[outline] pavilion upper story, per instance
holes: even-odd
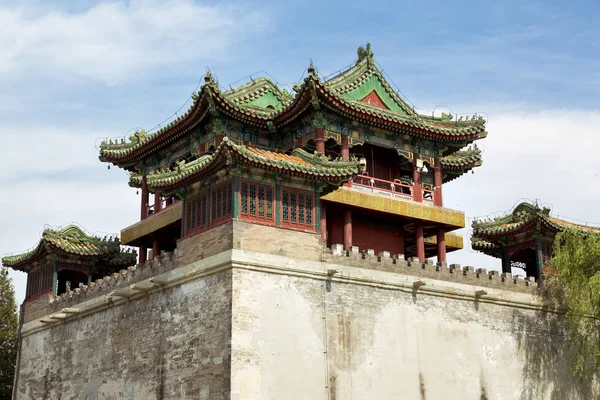
[[[294,228],[293,224],[282,224],[284,207],[291,207],[293,191],[296,210],[302,192],[304,229],[321,236],[326,244],[342,243],[346,249],[355,246],[423,258],[435,256],[441,261],[446,261],[446,252],[462,248],[462,238],[450,232],[464,226],[464,213],[443,207],[442,185],[481,165],[481,153],[474,142],[486,136],[485,121],[477,116],[463,120],[444,114],[439,118],[418,114],[392,88],[379,70],[368,45],[359,49],[357,63],[329,80],[322,80],[312,63],[304,80],[294,87],[294,94],[281,90],[270,80],[263,78],[254,79],[238,88],[223,90],[209,73],[187,112],[155,133],[136,132],[128,141],[101,143],[100,159],[130,171],[130,185],[141,190],[141,222],[122,230],[123,243],[140,247],[140,261],[144,263],[148,247],[154,252],[172,251],[180,240],[191,234],[187,224],[198,226],[202,221],[191,222],[191,210],[196,207],[199,193],[205,193],[206,227],[210,227],[231,203],[231,218],[243,218],[243,204],[272,204],[270,219],[254,218],[255,223]],[[312,206],[310,224],[306,224],[307,201]],[[343,171],[335,180],[326,174]],[[217,186],[228,181],[224,194]]]

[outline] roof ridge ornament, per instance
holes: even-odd
[[[311,57],[309,67],[308,66],[307,71],[308,75],[314,75],[316,72],[313,62]]]
[[[205,84],[206,83],[212,83],[213,81],[212,75],[210,69],[207,68],[207,71],[204,77]]]
[[[361,46],[357,49],[357,53],[358,57],[357,63],[358,63],[366,59],[367,61],[368,62],[373,59],[374,54],[373,53],[371,49],[371,46],[369,42],[367,42],[365,47]]]

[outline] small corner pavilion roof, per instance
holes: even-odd
[[[472,224],[472,232],[471,241],[473,249],[481,251],[486,254],[497,257],[501,257],[501,249],[504,247],[506,239],[534,229],[538,229],[549,235],[553,236],[557,233],[566,229],[576,229],[585,232],[596,233],[600,233],[600,228],[576,224],[550,216],[550,209],[544,208],[525,202],[518,205],[513,211],[505,215],[498,217],[493,220],[475,220]]]
[[[136,261],[136,253],[121,250],[119,238],[101,238],[88,235],[80,227],[73,225],[69,225],[64,228],[56,230],[50,229],[45,229],[42,234],[42,238],[33,249],[23,253],[3,257],[1,261],[4,266],[27,272],[30,265],[48,254],[54,254],[60,256],[77,256],[84,257],[88,259],[101,260],[109,265],[120,266],[127,266],[134,265]]]
[[[463,174],[466,173],[474,168],[481,166],[483,164],[481,151],[475,145],[475,147],[462,150],[450,155],[441,158],[441,163],[443,174],[443,182],[445,183],[457,178]]]
[[[238,144],[226,137],[225,137],[213,154],[204,155],[193,161],[187,163],[183,160],[173,169],[156,171],[147,176],[147,187],[152,192],[159,191],[166,194],[170,193],[199,180],[225,165],[230,160],[236,160],[246,165],[250,165],[288,175],[301,176],[338,187],[342,183],[358,175],[358,160],[343,161],[337,160],[332,161],[318,153],[311,154],[301,149],[295,149],[291,155]],[[133,187],[141,187],[142,181],[142,175],[131,173],[129,185]]]
[[[257,78],[238,88],[222,91],[209,72],[205,77],[205,83],[197,94],[193,94],[193,103],[188,110],[165,127],[151,134],[141,131],[131,136],[129,142],[115,143],[111,141],[100,143],[100,161],[109,162],[131,170],[134,163],[187,134],[212,116],[222,116],[264,129],[281,128],[296,120],[309,109],[320,110],[326,109],[352,119],[398,134],[452,144],[467,144],[486,136],[485,121],[479,117],[464,121],[452,121],[450,116],[439,118],[418,114],[401,98],[387,81],[375,63],[373,55],[368,44],[366,49],[359,48],[359,57],[355,65],[326,81],[321,79],[312,64],[308,69],[308,74],[300,84],[294,87],[295,96],[281,90],[268,78]]]

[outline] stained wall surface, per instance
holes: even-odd
[[[232,399],[325,399],[329,400],[354,399],[476,400],[499,399],[599,399],[600,389],[597,379],[580,383],[570,374],[570,359],[561,317],[552,313],[490,303],[388,289],[374,285],[320,281],[309,278],[236,269],[233,276]]]
[[[366,259],[322,255],[321,261],[235,249],[176,268],[160,275],[182,280],[99,311],[74,317],[47,328],[40,321],[27,324],[22,344],[17,399],[78,399],[97,400],[162,399],[305,400],[387,399],[444,400],[533,399],[552,400],[600,398],[597,376],[580,384],[569,372],[570,360],[561,316],[541,307],[541,300],[520,283],[452,273],[425,264],[420,267],[377,261],[377,256]],[[297,242],[300,249],[310,246],[311,239],[302,235]],[[107,294],[87,300],[90,304],[107,300]],[[268,248],[279,254],[279,241],[273,240]],[[280,237],[287,247],[294,238]],[[480,299],[473,294],[482,289],[486,293]],[[270,232],[261,230],[263,241]],[[521,291],[502,289],[521,286]],[[425,285],[415,290],[415,281]],[[257,247],[254,239],[246,241]]]
[[[231,272],[224,271],[133,301],[34,333],[23,338],[16,399],[63,399],[99,400],[104,399],[189,399],[214,400],[229,399],[231,314]]]

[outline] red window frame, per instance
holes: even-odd
[[[52,279],[52,273],[53,269],[52,266],[43,266],[28,274],[28,278],[26,294],[26,299],[29,299],[37,297],[46,292],[52,289],[51,287]]]
[[[260,223],[274,224],[276,215],[275,200],[275,189],[274,185],[266,184],[248,180],[241,180],[240,185],[239,212],[241,219],[247,220]]]
[[[232,181],[229,181],[210,189],[211,199],[210,226],[214,227],[229,221],[232,219],[233,209],[233,188]]]
[[[208,201],[208,194],[206,192],[186,200],[185,219],[185,235],[186,237],[208,229],[210,225],[208,219],[207,213]]]
[[[281,225],[290,228],[310,231],[314,231],[316,226],[315,215],[315,198],[314,193],[306,191],[291,189],[284,186],[281,191]]]

